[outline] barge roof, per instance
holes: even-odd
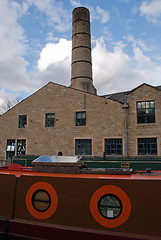
[[[146,172],[139,171],[133,174],[133,173],[130,175],[116,175],[108,174],[110,175],[102,174],[85,174],[87,173],[80,174],[76,174],[58,173],[49,173],[33,171],[32,168],[26,168],[18,170],[12,170],[5,168],[1,168],[0,170],[0,174],[4,174],[15,175],[16,177],[27,176],[47,177],[60,178],[73,178],[92,179],[118,179],[137,180],[161,180],[161,171],[153,171],[148,173]]]

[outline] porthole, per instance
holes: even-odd
[[[112,194],[106,194],[104,195],[99,199],[98,204],[98,210],[101,215],[105,218],[109,219],[113,219],[118,218],[122,211],[122,204],[120,200],[116,195]]]
[[[130,200],[125,192],[120,188],[116,186],[110,185],[106,185],[96,190],[92,196],[90,202],[90,210],[93,217],[99,224],[105,227],[110,228],[118,227],[119,226],[126,222],[130,215],[131,211],[131,204]]]
[[[33,206],[37,211],[42,212],[47,211],[50,206],[51,202],[51,199],[49,194],[46,190],[42,189],[38,189],[40,190],[35,191],[32,197],[32,202]]]
[[[34,184],[28,189],[26,196],[26,205],[27,209],[32,216],[38,219],[46,219],[53,215],[55,212],[57,208],[58,202],[58,197],[56,192],[54,188],[49,183],[45,182],[38,182]]]

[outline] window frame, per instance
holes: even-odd
[[[45,127],[55,127],[55,113],[46,113],[45,116]],[[49,117],[51,118],[48,118],[46,117],[50,115],[53,115],[53,118]],[[53,120],[53,125],[52,123]]]
[[[87,114],[86,116],[86,111],[77,111],[79,112],[75,112],[75,125],[78,126],[86,126],[86,118]],[[78,116],[80,113],[80,118],[78,118]],[[85,117],[82,116],[85,114]]]
[[[139,156],[142,155],[158,155],[157,141],[157,137],[153,137],[151,138],[137,138],[138,156],[139,154]],[[154,151],[155,151],[155,153],[151,153]],[[155,143],[154,141],[155,139]],[[155,148],[154,146],[155,144]],[[148,148],[149,147],[151,148]]]
[[[154,100],[150,100],[148,101],[138,101],[136,102],[137,118],[137,124],[149,124],[154,123],[156,122],[155,111],[155,102]],[[139,109],[143,109],[141,110],[145,112],[146,113],[139,114]],[[147,112],[149,111],[152,110],[155,112],[150,114]],[[150,120],[152,116],[153,119],[154,117],[154,120]],[[153,102],[154,106],[154,107],[151,106]],[[138,107],[139,103],[141,106],[142,107]],[[141,121],[141,119],[144,119],[144,121]],[[142,106],[145,105],[145,107]]]
[[[114,228],[120,226],[125,222],[127,221],[130,216],[131,212],[131,202],[129,198],[125,192],[120,188],[116,186],[112,185],[105,185],[107,186],[103,186],[97,189],[93,194],[90,201],[90,211],[93,217],[98,223],[104,227],[110,228]],[[104,217],[99,213],[98,208],[98,203],[100,198],[104,195],[106,195],[107,194],[113,194],[120,199],[122,206],[122,211],[120,215],[115,219],[108,219]]]
[[[58,204],[58,196],[56,191],[51,184],[50,184],[46,182],[37,182],[30,186],[30,187],[27,192],[25,201],[27,209],[31,215],[35,218],[42,220],[46,219],[52,216],[55,212],[57,208]],[[51,202],[50,206],[46,211],[42,212],[37,211],[34,207],[32,203],[32,199],[34,192],[40,189],[43,189],[48,192],[48,193],[50,196]]]
[[[123,155],[123,139],[121,138],[105,138],[104,141],[105,151],[105,155]],[[121,147],[119,150],[119,145],[121,145]],[[115,145],[115,148],[111,146],[114,145]],[[107,146],[109,146],[109,149],[108,149],[107,150]],[[107,141],[110,141],[108,144]],[[113,152],[115,149],[115,153]],[[121,149],[121,153],[119,152]],[[107,151],[109,150],[109,152]]]
[[[17,139],[17,152],[16,150],[17,156],[22,155],[26,155],[26,139]],[[20,146],[19,143],[22,142],[22,143]],[[20,147],[20,150],[18,150],[18,147]]]
[[[6,148],[6,159],[12,159],[13,157],[14,155],[15,157],[16,143],[15,139],[7,139]]]
[[[19,126],[18,124],[19,128],[26,128],[27,126],[27,115],[19,115]]]
[[[82,155],[80,156],[85,155],[92,155],[92,139],[75,139],[75,155]],[[82,150],[86,149],[85,150],[85,151]]]

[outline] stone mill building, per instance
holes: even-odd
[[[72,52],[71,85],[68,87],[57,84],[50,82],[42,88],[18,104],[0,117],[0,159],[10,159],[14,156],[23,155],[57,155],[110,156],[141,156],[145,155],[154,156],[161,156],[161,87],[154,87],[147,84],[143,84],[130,91],[103,96],[98,96],[92,78],[91,44],[89,10],[85,8],[81,7],[73,10]]]

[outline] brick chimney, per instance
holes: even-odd
[[[71,77],[71,83],[70,87],[84,91],[89,93],[96,94],[96,90],[93,84],[92,73],[92,69],[91,50],[91,46],[90,25],[90,14],[88,9],[83,7],[78,7],[73,10],[72,34],[72,56]]]

